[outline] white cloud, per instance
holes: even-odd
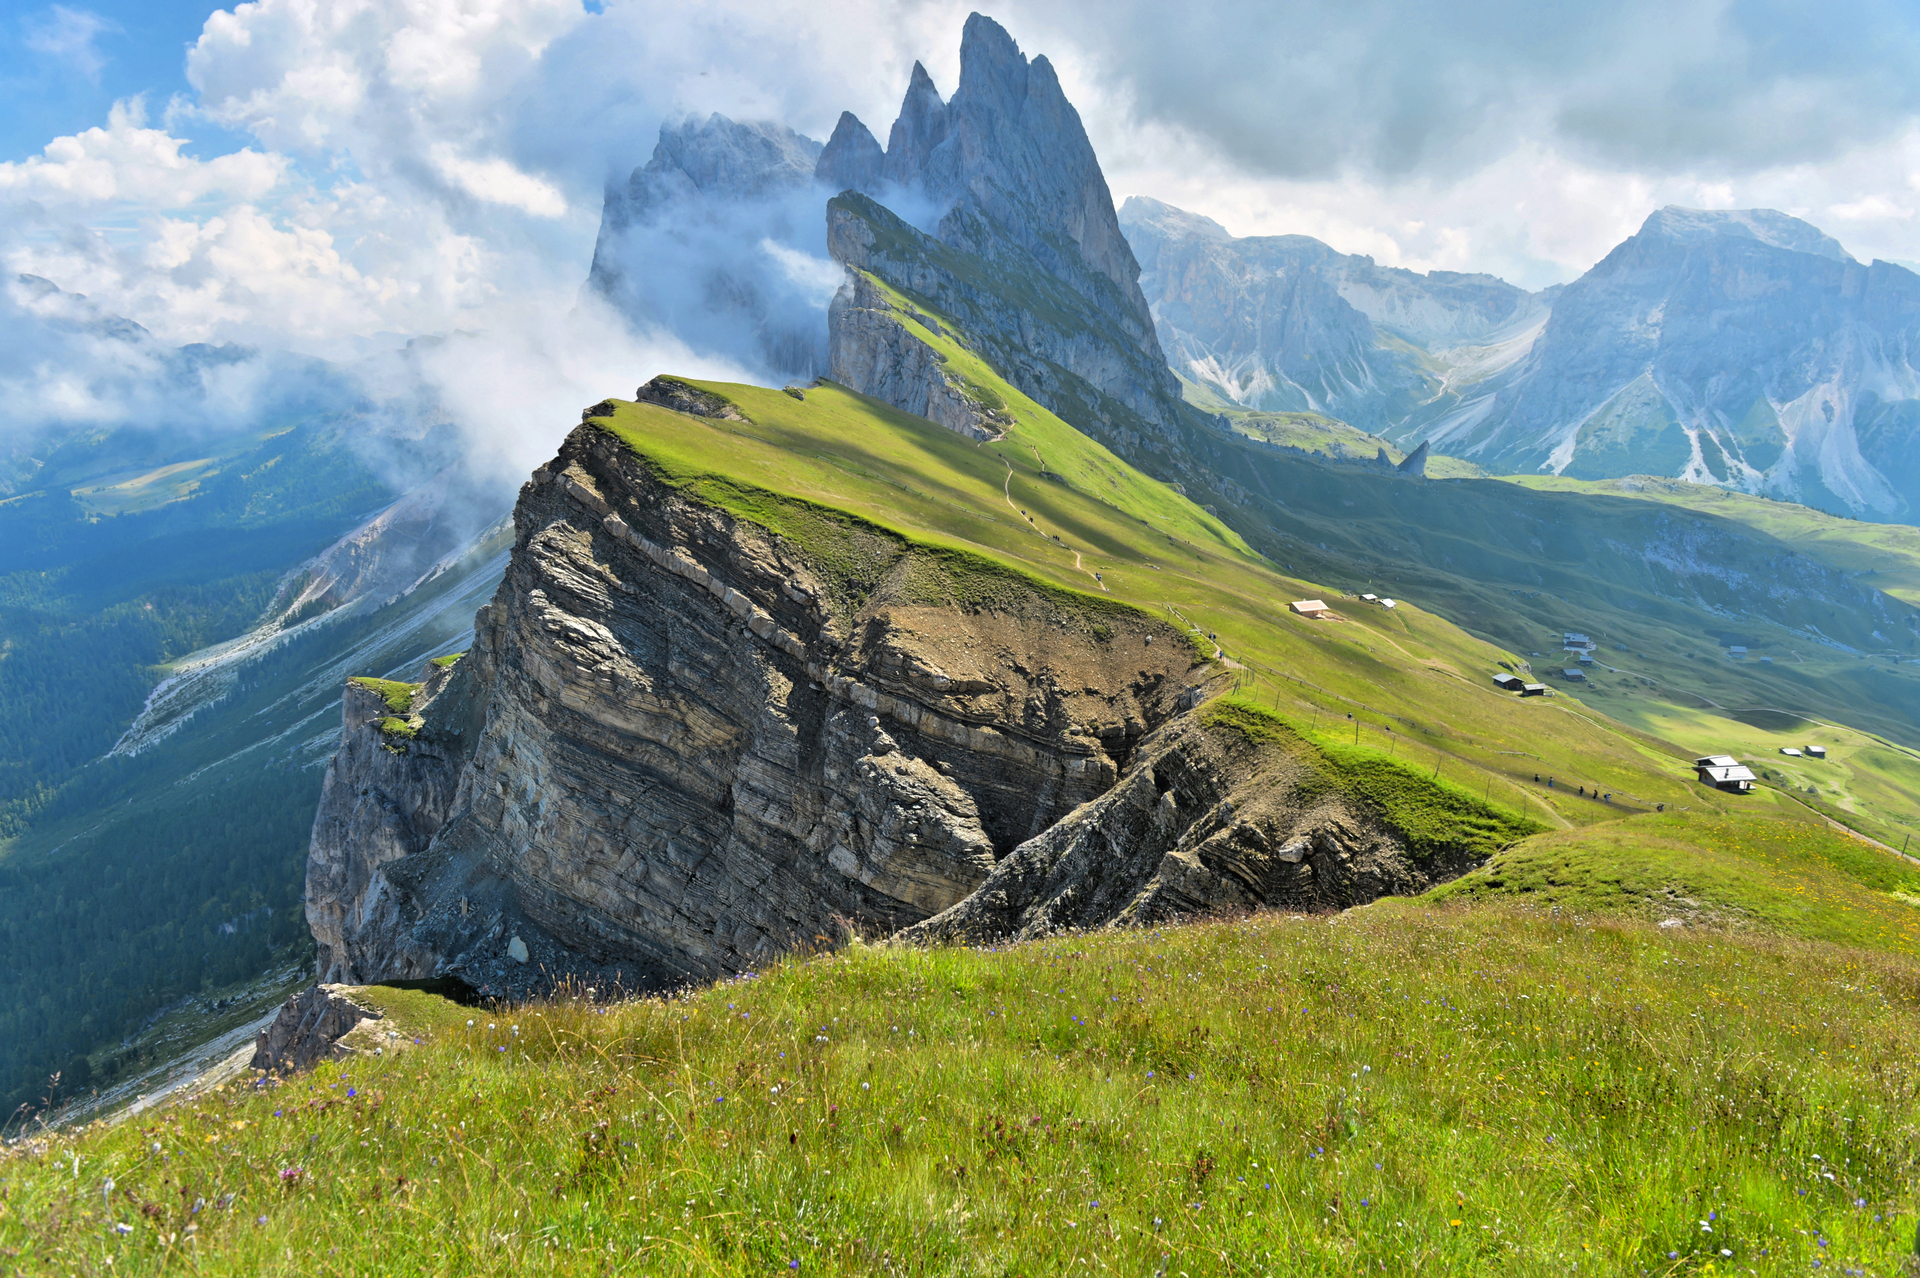
[[[279,183],[289,161],[248,148],[206,161],[180,154],[187,141],[146,126],[145,106],[136,98],[113,105],[107,125],[50,141],[41,154],[22,161],[0,163],[0,199],[30,200],[49,205],[98,206],[124,202],[161,208],[181,208],[215,196],[256,201]]]
[[[834,7],[788,0],[615,0],[599,15],[574,0],[257,0],[211,15],[186,61],[197,98],[152,130],[133,105],[32,159],[0,166],[0,201],[37,207],[0,231],[6,265],[57,279],[175,340],[238,340],[338,354],[375,333],[443,332],[492,324],[519,298],[573,299],[592,251],[604,181],[646,160],[660,120],[692,111],[777,119],[824,138],[841,108],[853,109],[883,138],[916,57],[952,92],[965,3],[855,0]],[[1491,271],[1533,286],[1577,276],[1664,203],[1777,206],[1841,231],[1858,255],[1920,259],[1920,144],[1913,117],[1920,91],[1888,72],[1913,46],[1914,25],[1898,6],[1862,6],[1821,35],[1783,11],[1694,0],[1557,10],[1473,0],[1422,10],[1375,0],[1339,6],[1216,0],[1176,7],[1126,0],[1094,10],[1082,0],[1014,0],[995,11],[1029,54],[1047,53],[1089,128],[1116,195],[1143,193],[1213,216],[1238,234],[1307,233],[1395,266]],[[252,137],[253,147],[214,159],[195,159],[180,138],[198,118]],[[772,253],[797,285],[817,285],[818,259]],[[1769,21],[1795,39],[1760,42]]]
[[[24,44],[28,49],[61,63],[91,80],[97,81],[106,61],[95,42],[100,35],[120,32],[118,25],[93,12],[56,4],[44,13],[30,16],[24,22]]]
[[[518,209],[537,217],[558,218],[568,213],[568,205],[564,196],[551,184],[522,171],[506,160],[495,157],[477,160],[462,156],[443,146],[434,146],[429,153],[429,162],[449,183],[479,200]]]

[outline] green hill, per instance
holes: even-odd
[[[575,1000],[513,1010],[459,1009],[418,994],[368,993],[388,1009],[363,1056],[276,1084],[233,1086],[117,1126],[31,1136],[7,1156],[0,1244],[22,1272],[267,1274],[614,1273],[1439,1273],[1454,1274],[1898,1272],[1912,1248],[1920,1115],[1910,1082],[1919,987],[1911,960],[1830,945],[1490,908],[1400,906],[1326,918],[1278,918],[1061,938],[1002,951],[854,949],[788,962],[693,995],[602,1007]]]
[[[1217,516],[1127,464],[1009,386],[950,335],[924,330],[951,370],[1001,409],[1005,437],[977,443],[827,383],[795,393],[704,382],[736,415],[695,416],[612,400],[593,419],[684,494],[761,524],[829,562],[857,524],[888,532],[910,548],[888,587],[945,607],[1038,591],[1089,620],[1133,609],[1179,621],[1229,690],[1206,713],[1272,749],[1313,751],[1320,779],[1388,812],[1405,832],[1481,830],[1493,860],[1431,896],[1322,918],[1276,916],[1069,936],[997,950],[852,946],[674,997],[462,1010],[419,993],[370,992],[389,1019],[357,1034],[361,1055],[306,1076],[234,1085],[117,1125],[25,1134],[1,1169],[0,1243],[26,1271],[377,1272],[1206,1272],[1807,1272],[1813,1264],[1886,1272],[1910,1251],[1920,1159],[1909,1069],[1920,980],[1911,952],[1920,869],[1840,833],[1782,788],[1739,798],[1699,787],[1685,763],[1700,744],[1665,740],[1566,694],[1525,700],[1495,691],[1487,675],[1522,658],[1412,602],[1390,610],[1341,597],[1330,620],[1293,615],[1288,602],[1330,592],[1269,562]],[[1374,490],[1327,466],[1323,502],[1418,494],[1470,483]],[[1611,518],[1613,508],[1573,506],[1571,520]]]

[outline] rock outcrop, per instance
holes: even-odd
[[[1142,737],[1177,714],[1176,700],[1208,672],[1178,633],[1133,611],[1016,592],[994,608],[932,602],[941,570],[891,533],[822,519],[807,543],[775,535],[662,484],[612,435],[585,425],[523,491],[516,515],[518,542],[499,595],[477,618],[475,645],[448,686],[423,702],[418,742],[469,741],[451,803],[446,800],[451,748],[396,755],[369,735],[374,707],[353,701],[354,728],[329,779],[309,868],[309,901],[330,973],[361,980],[458,972],[484,993],[526,988],[560,972],[632,987],[658,987],[750,968],[774,955],[862,933],[888,934],[960,902],[1013,850],[1110,788]],[[484,704],[484,725],[472,739],[452,722]],[[694,397],[657,386],[646,395],[699,407]],[[507,955],[517,938],[527,961]]]
[[[450,666],[431,664],[405,719],[397,717],[381,692],[363,681],[349,681],[343,689],[341,742],[327,769],[311,838],[306,879],[306,916],[318,950],[320,980],[350,984],[429,975],[436,957],[412,943],[398,894],[384,872],[390,863],[422,852],[445,822],[453,806],[461,773],[479,733],[482,712],[465,659]],[[360,959],[378,953],[378,962],[366,967]]]
[[[989,404],[960,377],[948,371],[936,351],[906,328],[908,318],[939,333],[939,321],[909,309],[902,311],[865,274],[856,274],[835,298],[830,311],[830,363],[835,379],[905,411],[934,421],[969,438],[988,440],[1004,434],[1006,422],[1000,410]]]
[[[382,1012],[355,999],[349,987],[337,984],[319,984],[289,998],[276,1017],[258,1036],[250,1068],[288,1074],[309,1068],[323,1059],[336,1059],[351,1054],[340,1041],[364,1021],[384,1019]]]
[[[977,890],[952,908],[902,932],[903,939],[918,941],[977,941],[1032,938],[1059,930],[1172,921],[1184,917],[1277,908],[1311,911],[1342,909],[1388,895],[1413,894],[1463,873],[1483,858],[1458,846],[1422,855],[1334,790],[1319,783],[1307,752],[1266,747],[1227,723],[1183,715],[1145,739],[1120,783],[1000,861]]]

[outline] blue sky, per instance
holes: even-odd
[[[0,160],[17,160],[38,152],[51,139],[103,123],[114,100],[147,93],[156,115],[173,95],[189,93],[185,72],[185,50],[200,34],[205,18],[218,6],[199,0],[185,4],[179,0],[98,0],[70,5],[10,6],[0,30]],[[229,149],[239,141],[222,133],[212,144],[218,149]]]
[[[915,59],[951,92],[965,0],[264,0],[224,11],[179,0],[30,2],[0,14],[0,265],[52,279],[175,340],[240,340],[332,352],[399,335],[482,325],[502,307],[576,292],[591,254],[605,181],[646,160],[661,121],[690,111],[778,121],[822,139],[848,108],[884,135]],[[1491,272],[1532,288],[1575,278],[1663,205],[1777,208],[1816,223],[1858,256],[1920,261],[1920,12],[1913,0],[1852,0],[1818,9],[1788,0],[1622,0],[1606,5],[1483,0],[1009,0],[990,9],[1029,53],[1049,55],[1086,124],[1117,200],[1138,193],[1211,216],[1236,234],[1306,234],[1397,267]]]

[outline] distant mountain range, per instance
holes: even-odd
[[[1665,207],[1575,283],[1532,294],[1490,276],[1388,269],[1303,236],[1236,238],[1205,217],[1135,196],[1119,216],[1144,270],[1141,281],[1170,361],[1197,402],[1322,411],[1410,447],[1419,442],[1506,473],[1547,472],[1585,479],[1658,474],[1796,500],[1837,513],[1913,523],[1920,514],[1920,275],[1892,262],[1857,263],[1836,241],[1804,221],[1771,210],[1709,211]]]

